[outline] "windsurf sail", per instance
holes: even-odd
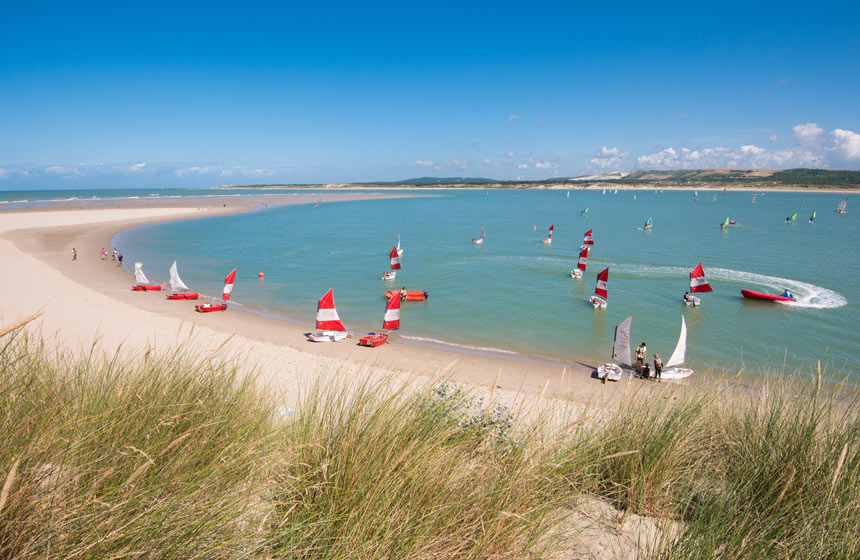
[[[591,229],[586,232],[585,232],[584,236],[583,245],[594,245],[592,230]]]
[[[188,288],[181,279],[178,274],[177,263],[178,262],[174,261],[169,270],[170,283],[171,291],[175,292],[188,290]]]
[[[230,298],[233,288],[235,280],[236,272],[236,268],[234,268],[228,275],[225,280],[222,297],[224,302],[227,302]]]
[[[616,326],[615,331],[612,356],[611,360],[620,364],[632,367],[630,343],[630,332],[633,314],[631,313],[629,316]]]
[[[727,216],[721,227],[724,228],[728,227],[730,224],[730,218]]]
[[[814,221],[816,217],[816,211],[814,210],[812,214],[809,218],[809,222],[811,223],[814,222]]]
[[[756,202],[756,195],[753,195],[751,202],[751,203],[755,204]]]
[[[345,327],[338,316],[333,298],[333,289],[329,289],[319,301],[316,318],[316,329],[330,331],[346,331]]]
[[[401,250],[400,234],[398,232],[398,236],[396,248],[398,255],[398,256],[402,256],[403,252],[402,248]]]
[[[577,268],[583,272],[587,271],[586,270],[588,251],[587,247],[581,250],[578,261]]]
[[[392,330],[399,329],[400,325],[400,305],[402,293],[402,290],[398,290],[389,299],[386,305],[383,324],[383,329],[388,330]]]
[[[484,227],[482,224],[480,231],[480,239],[484,239],[485,237],[485,232]]]
[[[605,300],[608,298],[607,287],[608,280],[609,274],[609,267],[600,272],[598,275],[596,283],[595,294]]]
[[[142,270],[143,262],[134,262],[135,272],[134,274],[135,278],[135,282],[138,284],[150,284],[149,280],[145,275]]]
[[[650,216],[649,219],[645,222],[644,227],[644,229],[651,229],[653,225],[652,223],[652,219]]]
[[[683,365],[685,360],[687,328],[682,314],[681,331],[677,344],[673,353],[665,365],[666,368]]]
[[[400,263],[401,259],[398,253],[397,247],[393,247],[390,251],[389,255],[390,257],[390,265],[392,270],[399,270],[402,268]]]
[[[847,197],[840,201],[835,211],[838,213],[844,213],[846,212],[847,202]]]
[[[697,293],[712,292],[712,288],[706,279],[701,261],[690,273],[690,292]]]

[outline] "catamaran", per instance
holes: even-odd
[[[198,299],[199,295],[197,292],[188,292],[188,288],[178,275],[177,262],[174,261],[169,270],[171,294],[166,295],[168,300],[194,300]]]
[[[160,291],[163,286],[156,284],[151,284],[150,282],[142,270],[143,262],[134,262],[135,271],[134,275],[136,284],[132,288],[133,291]]]
[[[700,262],[690,273],[690,292],[695,293],[704,293],[713,291],[704,274],[702,263]],[[699,298],[691,295],[686,297],[684,301],[686,305],[698,306],[701,302]]]
[[[401,295],[399,290],[389,298],[386,304],[383,321],[383,330],[395,330],[400,328],[400,309]],[[370,347],[375,347],[383,345],[388,341],[389,336],[386,332],[380,333],[373,332],[359,339],[359,345]]]
[[[548,236],[548,237],[543,239],[543,243],[546,244],[551,244],[552,240],[552,235],[554,228],[554,224],[552,224],[549,229]]]
[[[394,280],[396,277],[396,271],[401,269],[400,258],[399,254],[396,246],[391,249],[389,253],[391,270],[390,272],[385,272],[382,277],[383,280]]]
[[[477,238],[473,238],[472,241],[475,244],[481,244],[484,242],[485,234],[484,226],[482,225],[481,227],[479,236]]]
[[[609,272],[609,267],[600,272],[597,277],[595,292],[595,295],[590,297],[589,300],[595,308],[606,308],[608,295],[607,291],[607,287]]]
[[[835,211],[837,213],[843,214],[846,213],[847,201],[847,197],[840,201]]]
[[[333,297],[333,289],[329,289],[319,301],[317,310],[316,321],[316,326],[317,332],[305,334],[312,342],[333,342],[345,339],[349,336],[337,313]]]
[[[222,294],[222,303],[216,303],[213,298],[212,302],[200,304],[195,306],[195,310],[199,312],[204,312],[225,311],[233,289],[236,273],[236,267],[226,276]]]
[[[666,363],[661,375],[661,379],[682,379],[688,377],[694,373],[692,369],[682,367],[685,361],[687,330],[683,314],[681,319],[681,329],[678,341],[674,351],[669,359]]]
[[[585,272],[587,263],[588,249],[587,247],[583,247],[580,252],[577,267],[571,270],[571,278],[577,279],[582,278],[584,272]]]
[[[614,381],[618,381],[621,377],[623,371],[621,366],[632,368],[631,352],[630,345],[630,330],[633,316],[632,312],[629,316],[616,326],[615,331],[611,361],[598,367],[597,371],[597,375],[599,379]]]

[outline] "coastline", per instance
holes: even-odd
[[[441,374],[486,392],[488,388],[514,403],[520,395],[535,395],[579,403],[614,400],[629,389],[626,382],[604,385],[591,377],[593,369],[589,364],[573,360],[565,366],[534,360],[490,356],[481,352],[461,351],[403,342],[395,332],[392,344],[371,350],[357,346],[355,338],[331,344],[308,342],[303,334],[311,329],[302,325],[234,308],[225,313],[201,315],[193,311],[194,302],[167,301],[159,292],[131,292],[132,277],[111,260],[103,261],[98,257],[99,248],[108,246],[114,235],[129,228],[162,221],[221,215],[260,208],[258,200],[251,196],[237,204],[199,210],[191,199],[178,206],[176,200],[162,201],[148,200],[142,205],[90,208],[81,203],[76,210],[23,211],[9,212],[1,232],[0,253],[14,266],[2,282],[3,323],[8,323],[41,310],[45,313],[39,320],[43,334],[56,338],[59,343],[83,349],[97,341],[101,349],[132,348],[170,349],[179,344],[190,344],[199,351],[213,351],[222,346],[234,357],[256,365],[264,382],[271,383],[290,400],[317,377],[317,372],[363,372],[374,376],[394,372],[412,379],[437,377]],[[367,195],[332,195],[328,202],[367,199]],[[265,201],[275,204],[298,204],[316,202],[295,198],[276,202],[268,195]],[[78,249],[78,260],[73,262],[69,256],[72,245]],[[15,279],[35,278],[24,286]]]

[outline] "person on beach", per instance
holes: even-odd
[[[122,254],[118,254],[117,259],[118,263],[117,267],[122,267],[123,257],[123,255]]]
[[[112,261],[116,261],[118,253],[116,248],[114,248],[111,255]]]
[[[646,343],[643,341],[637,348],[635,352],[635,357],[636,361],[635,365],[636,371],[643,375],[643,369],[646,365],[647,354],[647,350]]]
[[[72,260],[77,260],[77,253],[76,248],[73,247],[72,250]]]
[[[107,250],[104,248],[102,248],[100,253],[101,257],[102,260],[106,260],[107,254]]]
[[[654,358],[653,366],[654,366],[655,377],[660,383],[661,379],[661,374],[664,366],[662,360],[656,352]]]

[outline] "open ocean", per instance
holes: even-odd
[[[633,312],[632,344],[646,341],[650,352],[668,359],[677,341],[682,314],[688,323],[688,364],[695,369],[743,369],[747,373],[808,371],[819,359],[832,377],[848,375],[860,383],[860,259],[860,200],[849,200],[847,215],[834,213],[841,194],[774,192],[762,194],[731,192],[700,191],[697,203],[692,191],[606,191],[522,190],[408,191],[429,197],[267,208],[244,214],[144,226],[121,233],[116,240],[128,266],[141,260],[151,281],[167,281],[169,265],[176,259],[185,284],[210,295],[219,293],[224,276],[235,266],[239,269],[232,298],[239,305],[312,325],[318,298],[331,286],[342,321],[354,332],[380,329],[386,290],[396,287],[430,292],[429,302],[403,302],[401,338],[568,361],[584,359],[595,363],[609,359],[615,325]],[[714,291],[702,295],[702,306],[695,308],[681,304],[691,269],[701,260]],[[583,280],[570,279],[584,232],[593,228],[595,242]],[[596,310],[588,303],[599,270],[610,267],[608,309]],[[740,288],[780,294],[787,287],[799,299],[794,305],[743,300]],[[399,232],[404,252],[396,283],[380,280]],[[470,243],[484,225],[487,236],[483,246]],[[541,243],[551,223],[556,226],[551,246]],[[728,215],[740,224],[721,231],[719,225]],[[653,231],[638,229],[653,216]],[[796,211],[799,218],[792,224],[783,221]],[[814,225],[807,222],[814,209],[818,213]]]

